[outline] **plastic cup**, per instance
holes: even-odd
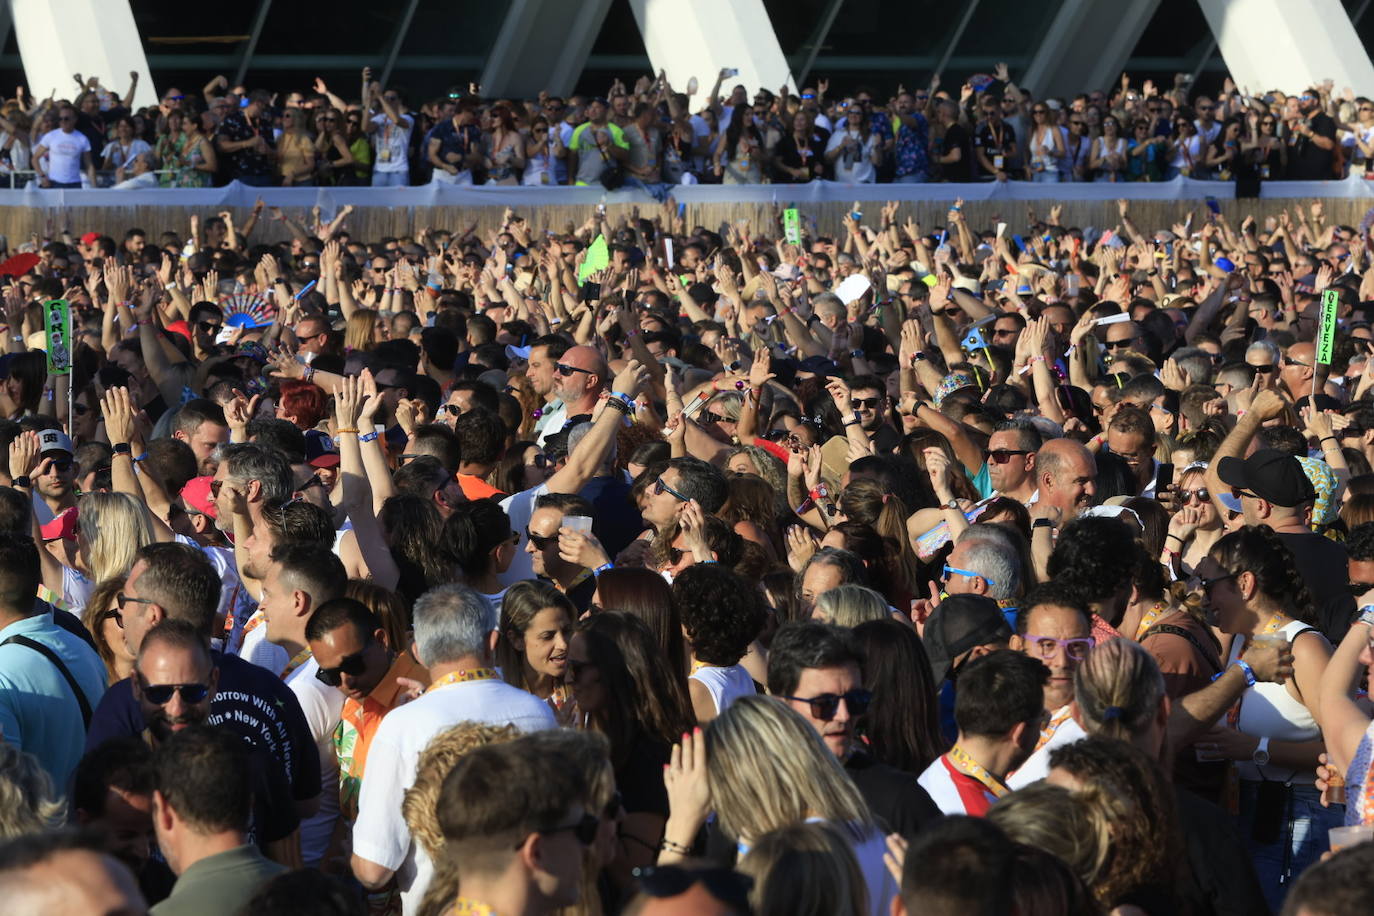
[[[564,516],[562,520],[562,526],[583,533],[591,533],[593,526],[593,518],[585,516]]]
[[[1329,804],[1346,804],[1347,800],[1345,778],[1340,774],[1335,772],[1333,767],[1327,782],[1326,798]]]
[[[1374,840],[1374,826],[1368,825],[1333,827],[1329,831],[1330,850],[1334,853],[1349,847]]]
[[[1272,634],[1262,634],[1254,636],[1250,639],[1250,644],[1255,647],[1260,648],[1272,647],[1279,648],[1285,647],[1288,643],[1288,638],[1281,634],[1274,633]]]

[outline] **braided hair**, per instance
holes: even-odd
[[[1315,605],[1306,583],[1296,566],[1294,556],[1274,531],[1266,526],[1250,525],[1222,537],[1211,550],[1211,558],[1233,575],[1248,571],[1255,575],[1259,593],[1274,601],[1287,615],[1310,625],[1315,625]]]

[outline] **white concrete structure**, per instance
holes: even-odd
[[[1326,79],[1333,79],[1336,93],[1349,86],[1359,95],[1374,91],[1374,66],[1340,0],[1198,0],[1235,84],[1257,94],[1271,88],[1294,94]]]
[[[1066,0],[1060,6],[1040,45],[1036,48],[1024,75],[1015,78],[1040,98],[1055,96],[1071,98],[1088,87],[1097,88],[1109,86],[1117,79],[1159,6],[1160,0]]]
[[[488,97],[534,98],[543,89],[554,95],[566,95],[572,92],[611,5],[611,0],[511,0],[502,25],[482,72],[481,84]]]
[[[38,98],[45,98],[55,89],[58,98],[74,98],[77,90],[73,75],[79,73],[86,78],[97,75],[104,87],[120,94],[127,92],[131,70],[140,75],[134,104],[151,104],[157,101],[141,39],[132,14],[129,0],[8,0],[29,91]]]
[[[696,76],[700,88],[692,102],[698,106],[723,68],[739,69],[738,75],[724,81],[721,92],[728,96],[734,85],[743,84],[751,94],[761,87],[776,92],[786,83],[795,92],[791,73],[762,0],[629,0],[654,71],[666,71],[668,81],[677,91],[685,91],[689,78]]]

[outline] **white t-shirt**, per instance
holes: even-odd
[[[306,867],[318,867],[326,852],[339,814],[338,760],[333,743],[333,733],[338,724],[345,697],[338,689],[325,685],[315,676],[320,667],[312,657],[293,671],[285,681],[298,700],[315,742],[320,762],[322,788],[320,806],[316,814],[302,821],[300,826],[302,859]]]
[[[267,640],[266,635],[267,631],[265,616],[260,609],[252,614],[244,628],[242,639],[238,649],[239,657],[266,669],[279,677],[290,663],[290,657],[285,649]]]
[[[529,693],[495,679],[458,682],[440,687],[388,713],[378,728],[370,745],[359,800],[359,810],[353,833],[353,852],[369,861],[395,871],[401,892],[404,916],[415,916],[432,873],[432,866],[425,852],[413,841],[401,811],[405,792],[414,783],[419,755],[437,734],[461,722],[470,721],[488,724],[511,724],[525,733],[558,727],[548,704]]]
[[[1087,737],[1087,733],[1076,720],[1069,715],[1056,729],[1053,735],[1024,762],[1022,766],[1008,776],[1007,784],[1010,789],[1017,790],[1044,779],[1048,776],[1050,753],[1056,748],[1077,742]],[[1058,718],[1061,711],[1056,711],[1052,719]]]
[[[880,139],[875,133],[871,133],[865,142],[859,131],[847,130],[834,132],[830,137],[825,150],[827,154],[841,147],[847,140],[852,139],[861,146],[856,154],[841,153],[836,159],[834,164],[836,181],[846,183],[873,183],[876,179],[876,172],[872,160],[872,154]]]
[[[91,145],[86,136],[78,131],[65,132],[60,129],[55,129],[44,135],[39,141],[39,145],[47,149],[47,174],[52,181],[67,184],[80,182],[82,177],[81,162],[82,154],[91,152]]]
[[[372,122],[376,127],[373,137],[373,143],[375,154],[374,171],[390,173],[407,171],[409,167],[408,160],[408,147],[413,121],[408,115],[403,115],[399,129],[387,114],[383,113],[372,116]]]

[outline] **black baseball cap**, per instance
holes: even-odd
[[[957,657],[980,645],[1005,644],[1010,640],[1012,630],[997,602],[989,597],[970,594],[961,594],[948,597],[939,604],[927,619],[922,638],[937,687],[948,678],[953,661]]]
[[[1295,457],[1276,449],[1260,449],[1247,458],[1227,457],[1220,460],[1217,465],[1218,475],[1223,482],[1236,489],[1245,491],[1280,507],[1290,508],[1316,499],[1316,493],[1310,480]]]

